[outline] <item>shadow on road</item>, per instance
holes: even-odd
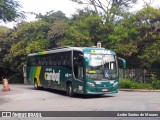
[[[88,95],[78,94],[74,94],[74,97],[71,98],[75,98],[88,99],[91,99],[96,98],[94,99],[99,98],[104,98],[115,97],[115,95],[114,94],[102,95]],[[41,89],[36,91],[44,91],[51,92],[51,93],[64,96],[68,97],[70,96],[67,96],[65,91],[57,90],[48,88],[44,88],[46,89]],[[21,87],[24,89],[35,90],[36,90],[34,87],[29,85],[30,86],[26,85],[22,85],[24,86],[18,86]]]
[[[74,97],[71,98],[75,98],[88,99],[99,98],[103,98],[114,97],[114,95],[88,95],[78,94],[74,94]],[[64,96],[68,97],[70,96],[67,96],[65,91],[58,90],[46,88],[44,89],[40,89],[43,91],[45,91],[50,92],[55,94]],[[35,90],[37,89],[31,88],[29,89],[33,89]]]

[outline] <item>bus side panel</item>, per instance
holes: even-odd
[[[47,80],[44,79],[45,75],[45,73],[46,67],[42,67],[41,70],[39,78],[41,83],[43,86],[43,87],[47,87]]]
[[[72,70],[64,67],[60,67],[61,72],[60,73],[60,84],[59,88],[62,90],[65,90],[66,92],[66,86],[67,82],[73,81]]]
[[[83,94],[84,93],[83,88],[84,90],[84,84],[83,80],[74,80],[72,81],[73,87],[73,92],[76,93]]]
[[[29,83],[33,85],[34,83],[34,78],[36,78],[38,85],[40,88],[42,86],[40,80],[41,68],[43,67],[38,66],[36,67],[28,67],[27,70],[27,77],[29,81]]]
[[[70,69],[64,68],[66,67],[56,66],[49,66],[51,67],[47,66],[49,67],[42,67],[40,76],[40,80],[43,85],[45,88],[49,88],[61,90],[66,90],[66,85],[67,81],[72,81],[72,70]]]
[[[36,73],[37,67],[27,67],[27,79],[29,82],[29,83],[33,85],[34,83],[34,78]]]

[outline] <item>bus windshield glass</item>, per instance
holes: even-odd
[[[86,77],[93,80],[113,80],[117,78],[118,76],[117,62],[115,56],[116,55],[100,54],[85,54],[83,55],[89,59],[89,66],[87,66],[86,71]]]

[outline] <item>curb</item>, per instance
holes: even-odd
[[[119,91],[123,91],[134,92],[160,92],[160,89],[156,90],[150,89],[152,90],[148,89],[119,89]]]

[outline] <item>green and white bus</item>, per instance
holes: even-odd
[[[104,48],[90,47],[62,47],[64,48],[59,48],[51,49],[46,51],[29,54],[27,58],[26,74],[27,80],[31,83],[29,84],[33,84],[36,89],[45,88],[50,88],[59,90],[66,91],[67,95],[72,96],[76,93],[81,94],[108,94],[117,93],[118,91],[118,84],[119,80],[118,67],[117,57],[114,51],[108,50]],[[125,67],[125,60],[121,58],[122,64],[123,62],[123,67]]]

